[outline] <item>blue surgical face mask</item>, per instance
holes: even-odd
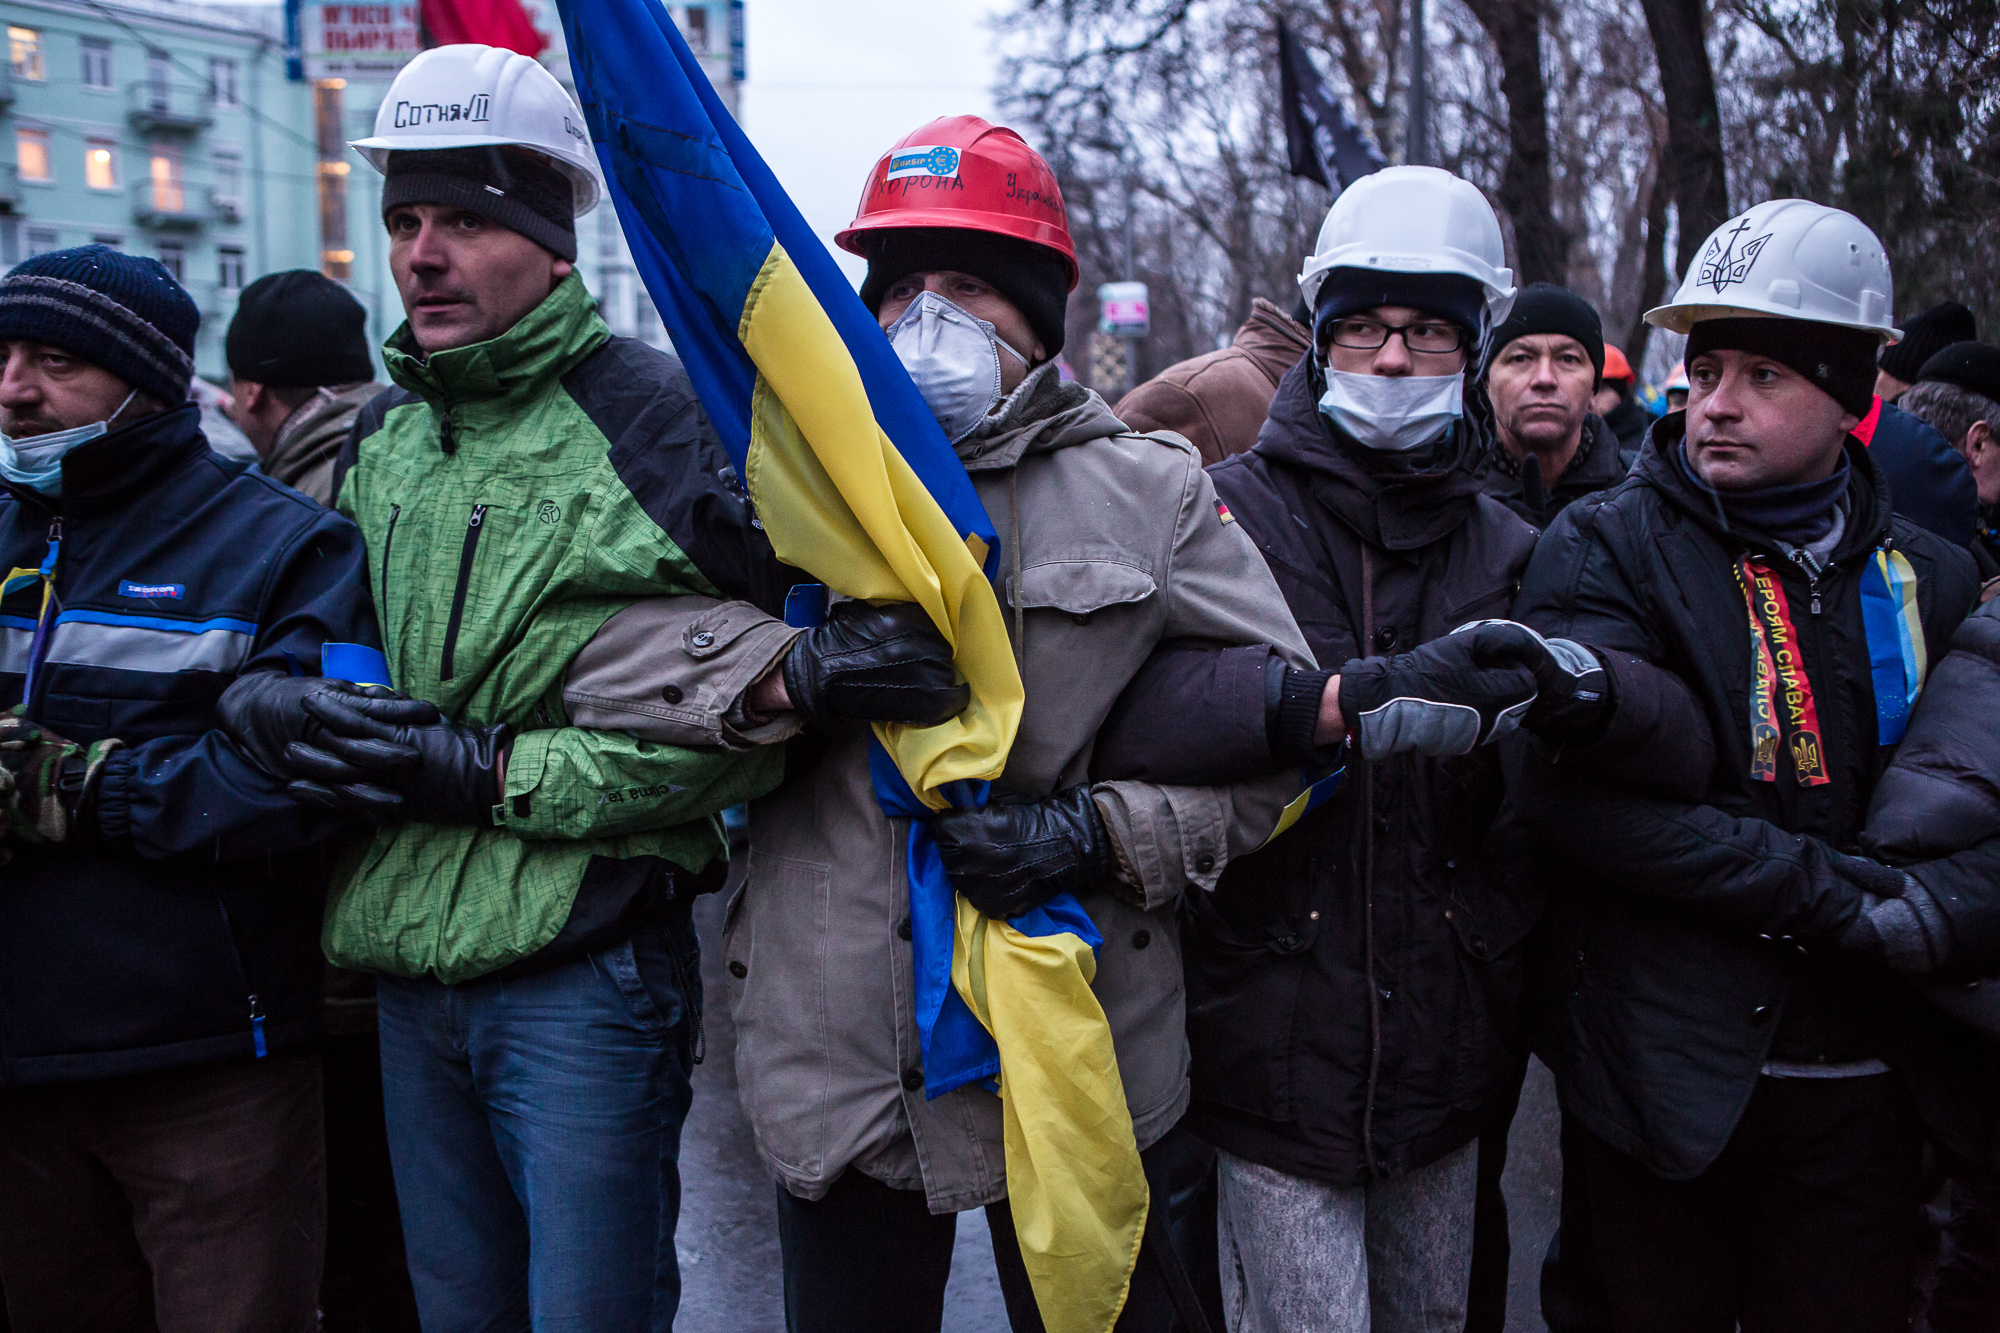
[[[0,433],[0,477],[53,498],[60,497],[62,461],[68,451],[108,433],[111,423],[137,395],[134,389],[106,419],[78,427],[25,437],[19,439]]]
[[[1431,444],[1453,427],[1462,414],[1464,373],[1442,376],[1410,376],[1388,377],[1328,370],[1324,371],[1327,387],[1317,406],[1325,417],[1363,447],[1386,452],[1405,452]]]

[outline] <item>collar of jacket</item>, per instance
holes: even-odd
[[[1712,497],[1697,487],[1675,463],[1668,451],[1681,448],[1684,436],[1685,410],[1667,414],[1656,424],[1633,467],[1632,476],[1662,493],[1671,503],[1732,546],[1765,552],[1769,544],[1732,529]],[[1836,565],[1858,552],[1875,549],[1888,534],[1892,515],[1886,483],[1868,448],[1850,434],[1844,442],[1850,477],[1845,530],[1827,563]]]
[[[487,341],[420,357],[406,321],[383,346],[384,361],[394,383],[422,397],[435,408],[453,410],[472,405],[505,409],[540,397],[574,366],[612,336],[579,276],[574,272],[556,285],[548,297],[504,333]]]
[[[1079,383],[1062,380],[1054,361],[1033,369],[1012,394],[999,405],[992,414],[954,447],[969,473],[1013,467],[1027,454],[1046,452],[1121,433],[1126,429],[1099,395]]]
[[[1308,356],[1295,363],[1282,379],[1253,451],[1268,460],[1305,472],[1314,495],[1338,519],[1371,545],[1390,551],[1418,550],[1442,539],[1470,518],[1482,488],[1474,469],[1466,466],[1471,435],[1468,425],[1461,421],[1447,462],[1418,472],[1366,466],[1368,451],[1336,430],[1319,411],[1313,359]]]
[[[337,454],[358,410],[383,389],[371,380],[348,385],[323,387],[297,407],[285,420],[273,442],[269,456],[261,461],[262,472],[286,485],[295,486],[299,477]]]
[[[1626,469],[1619,455],[1617,438],[1605,419],[1591,412],[1585,418],[1578,450],[1562,473],[1552,482],[1545,479],[1545,488],[1551,495],[1560,487],[1586,493],[1608,488],[1624,478]],[[1517,480],[1521,475],[1521,462],[1496,441],[1490,452],[1491,466],[1496,470]]]
[[[37,509],[81,513],[112,508],[125,499],[150,487],[157,479],[210,452],[199,427],[200,407],[191,399],[180,406],[144,417],[73,449],[62,460],[62,498],[55,504],[39,493],[10,483],[0,483],[14,498]]]
[[[1281,382],[1283,375],[1311,350],[1311,332],[1307,327],[1289,316],[1268,299],[1253,298],[1251,314],[1235,333],[1231,346],[1245,354],[1274,385]]]

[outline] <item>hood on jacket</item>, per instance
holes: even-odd
[[[1369,542],[1390,550],[1418,549],[1440,539],[1467,519],[1483,488],[1473,465],[1479,456],[1476,435],[1463,420],[1428,466],[1412,467],[1407,457],[1371,451],[1335,428],[1317,409],[1323,381],[1314,358],[1307,355],[1292,366],[1281,381],[1253,452],[1265,458],[1310,472],[1314,493],[1340,519]]]
[[[1631,476],[1661,492],[1669,501],[1715,533],[1758,550],[1768,549],[1768,540],[1733,528],[1714,496],[1691,480],[1690,471],[1677,465],[1670,451],[1682,448],[1685,429],[1685,410],[1670,413],[1658,422],[1632,469]],[[1829,558],[1832,563],[1879,545],[1889,531],[1892,514],[1887,484],[1868,447],[1850,434],[1844,442],[1850,477],[1844,529]]]
[[[1046,452],[1125,432],[1126,428],[1096,391],[1074,381],[1063,380],[1054,361],[1035,368],[971,433],[957,443],[954,450],[970,472],[1011,467],[1028,454]]]

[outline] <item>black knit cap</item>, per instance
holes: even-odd
[[[1966,306],[1955,302],[1942,302],[1902,321],[1904,335],[1901,340],[1880,350],[1878,366],[1893,377],[1908,383],[1915,381],[1930,358],[1951,344],[1977,339],[1975,316]]]
[[[1056,250],[1035,243],[987,232],[956,228],[893,228],[864,234],[868,244],[869,268],[859,294],[871,313],[879,310],[889,285],[913,272],[957,271],[985,281],[1021,312],[1050,359],[1060,352],[1065,342],[1065,314],[1070,283],[1067,266]],[[1019,348],[1025,356],[1032,349]]]
[[[460,208],[487,218],[536,242],[561,258],[574,261],[578,252],[574,221],[574,193],[571,181],[539,154],[507,146],[486,146],[389,153],[382,198],[383,215],[399,205],[426,203]]]
[[[1952,344],[1940,351],[1923,364],[1915,382],[1938,381],[1954,385],[2000,404],[2000,346],[1968,340]]]
[[[1820,322],[1779,317],[1733,317],[1699,321],[1690,329],[1684,360],[1691,367],[1698,357],[1710,351],[1735,350],[1769,358],[1801,374],[1856,417],[1865,417],[1874,405],[1875,353],[1880,340],[1874,332]]]
[[[1486,303],[1484,289],[1478,281],[1462,274],[1391,272],[1339,266],[1328,271],[1317,294],[1312,320],[1316,341],[1329,322],[1382,306],[1407,307],[1451,322],[1465,332],[1470,340],[1479,337]]]
[[[1555,284],[1538,282],[1525,286],[1519,291],[1507,319],[1496,327],[1491,338],[1488,365],[1507,344],[1521,337],[1550,334],[1568,336],[1582,345],[1596,370],[1596,387],[1602,387],[1605,355],[1601,321],[1596,309],[1582,298]]]
[[[364,307],[340,285],[314,270],[290,270],[264,276],[243,289],[225,339],[225,356],[233,378],[281,388],[351,384],[372,379]]]
[[[194,368],[193,356],[200,315],[190,296],[159,261],[95,244],[37,255],[16,266],[0,283],[0,339],[27,339],[52,345],[107,371],[164,406],[173,408],[187,399]]]

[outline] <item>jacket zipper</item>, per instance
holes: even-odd
[[[400,516],[401,504],[392,504],[390,517],[384,536],[382,547],[381,591],[377,608],[378,620],[386,622],[388,607],[390,557],[395,529]],[[386,648],[387,634],[386,623],[382,627]]]
[[[447,627],[441,662],[440,681],[453,679],[455,670],[455,646],[459,634],[473,566],[485,515],[490,506],[476,503],[470,512],[457,575],[457,580]]]
[[[254,1058],[261,1059],[268,1055],[265,1025],[266,1016],[258,994],[249,990],[250,983],[226,903],[218,892],[216,899],[225,937],[246,991]]]
[[[47,549],[39,570],[43,595],[30,645],[29,659],[22,699],[32,712],[41,668],[48,649],[55,617],[60,609],[55,587],[62,535],[62,518],[58,514],[50,520]]]

